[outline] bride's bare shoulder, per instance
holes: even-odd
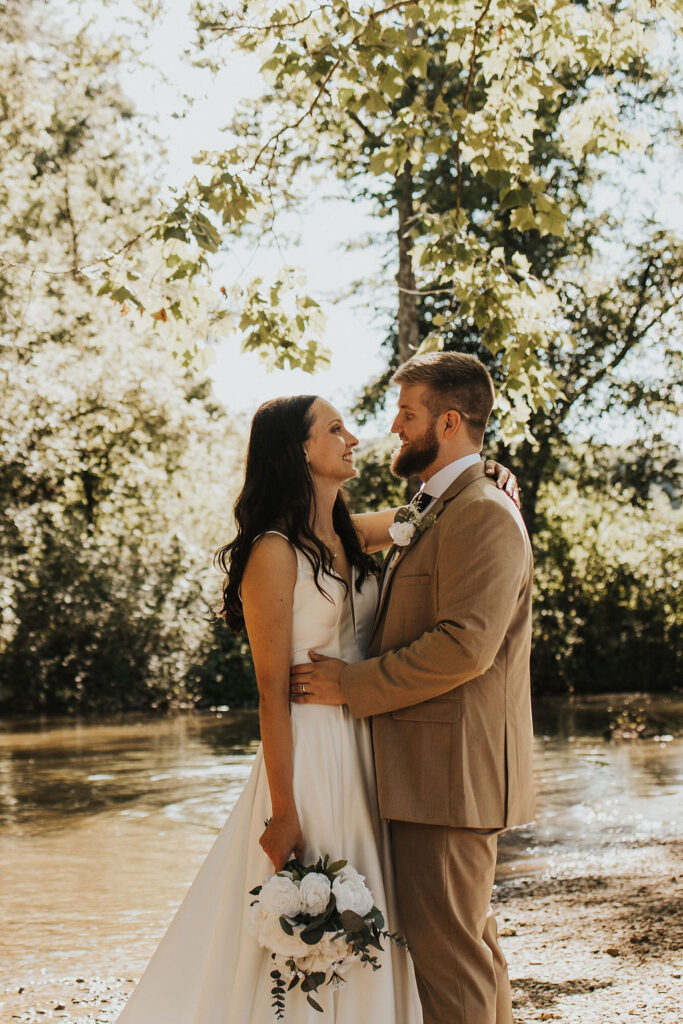
[[[264,630],[272,632],[278,623],[291,623],[293,597],[298,569],[296,552],[285,536],[273,533],[265,533],[254,540],[242,579],[240,590],[247,630],[251,641],[254,636],[260,636]]]
[[[274,530],[265,532],[256,538],[252,546],[245,570],[244,576],[256,577],[272,585],[274,578],[296,574],[297,559],[295,550],[285,535]]]

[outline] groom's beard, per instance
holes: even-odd
[[[391,465],[391,472],[396,476],[406,479],[411,476],[417,476],[435,461],[439,453],[439,444],[436,434],[434,422],[423,434],[395,452]]]

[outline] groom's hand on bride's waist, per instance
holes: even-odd
[[[340,685],[341,672],[347,663],[339,659],[326,657],[313,651],[309,651],[310,663],[293,666],[290,675],[290,698],[293,703],[302,704],[341,705],[345,704]]]

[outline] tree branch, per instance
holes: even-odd
[[[490,9],[492,0],[487,0],[485,6],[475,24],[473,33],[472,48],[470,57],[468,77],[463,98],[463,109],[467,111],[472,84],[474,76],[478,38],[481,27]],[[456,136],[455,151],[456,177],[456,190],[455,223],[458,223],[461,205],[462,177],[462,170],[460,150],[460,128]]]
[[[322,81],[318,90],[312,102],[297,121],[284,126],[280,129],[262,146],[252,164],[249,170],[253,172],[259,163],[263,155],[270,146],[275,144],[280,137],[288,131],[292,131],[299,127],[306,118],[312,113],[326,89],[327,84],[335,70],[338,68],[341,62],[341,58],[338,58],[332,65]]]
[[[343,61],[341,56],[336,59],[323,79],[317,92],[310,105],[296,121],[284,126],[275,133],[260,149],[249,170],[254,171],[266,150],[278,140],[282,135],[299,127],[302,123],[314,110],[323,94],[332,75]],[[357,44],[369,26],[383,15],[389,13],[413,6],[418,7],[417,0],[396,0],[398,1],[370,14],[364,26],[351,40],[345,49],[349,50]],[[488,0],[487,11],[492,1]]]
[[[652,320],[644,330],[636,330],[636,321],[645,304],[648,288],[648,282],[655,260],[653,256],[648,260],[639,277],[637,298],[633,309],[628,319],[624,342],[609,363],[604,363],[564,400],[557,404],[559,415],[553,418],[557,424],[562,422],[574,404],[583,397],[610,373],[620,365],[629,353],[642,339],[652,325]]]
[[[315,11],[310,11],[303,17],[287,22],[272,22],[267,25],[257,26],[250,26],[248,31],[256,31],[268,34],[272,31],[298,27],[310,20],[315,14],[332,6],[329,4],[322,4],[317,7]],[[207,24],[203,27],[217,35],[229,35],[239,30],[237,27],[215,24]],[[243,18],[239,28],[245,28]]]
[[[453,295],[453,288],[431,289],[424,290],[407,288],[399,285],[398,290],[405,293],[420,296],[432,295],[447,294]]]
[[[360,127],[369,142],[376,146],[381,147],[383,144],[383,140],[368,128],[354,111],[347,111],[348,116]]]
[[[64,182],[64,214],[70,230],[71,238],[72,260],[72,265],[69,272],[76,282],[83,277],[79,266],[80,262],[80,257],[78,243],[78,234],[71,206],[68,175],[67,173]]]

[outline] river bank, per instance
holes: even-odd
[[[620,851],[618,870],[610,852],[602,865],[593,862],[591,870],[554,878],[502,879],[497,885],[496,904],[502,942],[509,964],[516,1024],[554,1021],[569,1024],[613,1024],[623,1021],[645,1024],[679,1024],[683,983],[681,979],[681,950],[683,943],[680,879],[681,844],[672,840],[630,844]],[[4,1020],[24,1024],[53,1020],[77,1024],[113,1024],[136,980],[124,973],[60,978],[47,971],[43,977],[4,995]]]
[[[221,715],[72,725],[65,723],[0,731],[0,917],[0,1019],[3,1024],[57,1020],[73,1024],[113,1024],[245,782],[257,744],[254,715]],[[507,833],[501,840],[495,899],[503,947],[509,960],[516,1024],[557,1021],[567,1024],[679,1023],[681,996],[681,852],[679,816],[683,795],[683,744],[679,701],[656,702],[644,719],[630,698],[597,705],[555,702],[538,708],[535,759],[539,812],[535,823]]]

